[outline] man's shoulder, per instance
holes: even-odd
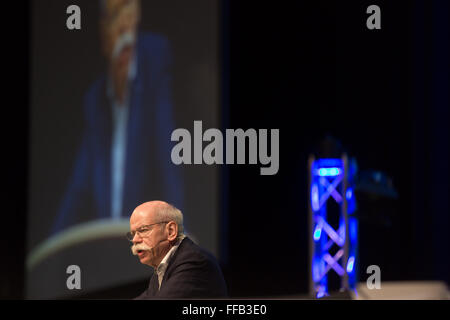
[[[84,105],[84,112],[88,119],[94,118],[96,113],[102,104],[102,100],[105,96],[106,80],[106,75],[102,74],[96,79],[94,81],[88,88],[84,95],[83,99]]]
[[[139,52],[144,52],[149,55],[157,55],[161,53],[166,53],[169,49],[169,41],[167,37],[163,35],[158,33],[148,32],[140,32],[138,35],[138,48]]]
[[[139,32],[138,35],[138,39],[139,43],[142,43],[146,45],[151,45],[151,44],[155,45],[159,45],[164,44],[168,42],[168,38],[164,35],[159,33],[151,32]]]
[[[161,296],[173,298],[195,298],[218,297],[227,296],[226,284],[223,277],[219,264],[213,255],[195,243],[190,238],[185,238],[179,246],[173,261],[169,266],[162,287]]]
[[[196,262],[212,262],[216,263],[216,259],[213,254],[208,251],[197,244],[188,237],[184,238],[179,247],[178,250],[177,260],[184,260]]]
[[[85,98],[88,99],[92,99],[97,98],[98,94],[103,91],[105,90],[106,80],[106,74],[102,74],[96,78],[89,87],[87,91],[86,92]]]

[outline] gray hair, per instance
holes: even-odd
[[[183,216],[182,212],[174,206],[170,204],[168,204],[162,208],[161,208],[156,212],[156,216],[159,221],[173,221],[177,224],[178,228],[178,231],[177,238],[179,238],[184,235]]]

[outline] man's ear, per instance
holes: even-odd
[[[178,225],[173,221],[169,221],[167,225],[168,235],[168,239],[169,241],[173,241],[176,239],[178,232]]]

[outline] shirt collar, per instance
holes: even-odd
[[[183,239],[187,237],[185,235],[181,235],[181,236],[177,241],[173,247],[169,250],[164,257],[161,262],[158,266],[155,271],[158,277],[159,288],[160,286],[161,288],[162,279],[164,278],[164,274],[166,273],[167,268],[169,265],[170,261],[180,245],[183,240]]]
[[[161,262],[156,269],[156,273],[158,274],[158,277],[164,274],[166,270],[171,259],[175,253],[181,243],[186,236],[184,235],[182,235],[176,242],[174,246],[170,249]]]

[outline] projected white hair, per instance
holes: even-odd
[[[100,13],[101,17],[106,17],[107,15],[107,3],[106,5],[107,0],[99,0]],[[139,0],[136,1],[138,5],[140,5]]]
[[[177,224],[178,228],[178,232],[177,236],[178,238],[184,235],[183,216],[182,212],[174,206],[170,204],[156,211],[156,218],[160,221],[173,221]]]

